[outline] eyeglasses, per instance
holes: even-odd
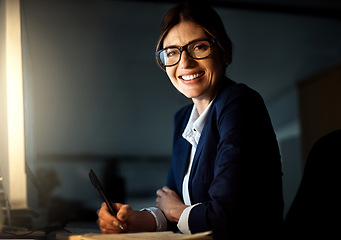
[[[156,56],[158,60],[158,62],[161,66],[163,68],[173,66],[177,64],[180,61],[182,52],[186,51],[189,56],[194,59],[204,59],[210,56],[212,49],[212,43],[215,41],[207,40],[195,40],[181,47],[177,47],[173,46],[162,49],[156,52]]]

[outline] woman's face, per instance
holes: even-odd
[[[213,47],[210,57],[203,59],[192,59],[185,50],[182,52],[180,61],[174,66],[166,67],[166,72],[175,88],[187,97],[194,99],[211,101],[217,92],[217,88],[224,75],[225,67],[224,61],[220,53],[218,52],[218,48],[213,46]],[[163,48],[171,46],[176,46],[178,47],[183,46],[195,40],[210,39],[202,27],[192,22],[180,22],[169,31],[163,42]]]

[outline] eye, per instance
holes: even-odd
[[[203,42],[199,43],[198,43],[193,47],[194,51],[201,51],[199,52],[206,51],[209,47],[209,45],[207,43]]]
[[[165,50],[166,54],[167,59],[168,58],[171,58],[177,56],[179,53],[178,49],[174,48],[170,48],[172,49],[167,49]]]

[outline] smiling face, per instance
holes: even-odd
[[[175,88],[187,97],[192,99],[195,103],[202,102],[208,104],[213,99],[216,94],[221,81],[222,82],[225,71],[225,65],[224,60],[218,49],[219,49],[214,43],[210,57],[203,59],[192,59],[185,50],[182,52],[180,61],[174,66],[166,67],[167,74]],[[192,22],[180,22],[169,31],[163,42],[163,48],[171,46],[183,46],[195,40],[210,39],[202,27]]]

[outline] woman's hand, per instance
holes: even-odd
[[[172,222],[178,222],[181,215],[183,211],[187,206],[183,203],[177,193],[166,186],[165,185],[162,189],[158,189],[156,193],[157,194],[156,203],[156,207],[157,207],[162,210],[168,220]]]
[[[112,205],[118,209],[117,216],[115,217],[110,214],[108,209],[106,203],[102,203],[101,208],[97,211],[98,218],[97,222],[100,229],[102,233],[107,234],[113,233],[136,232],[150,232],[155,231],[156,227],[156,222],[153,216],[147,211],[137,211],[132,209],[129,205],[125,205],[118,203],[112,203]]]
[[[97,222],[100,229],[102,233],[108,234],[109,233],[120,233],[129,231],[129,224],[133,217],[133,212],[132,208],[128,205],[124,205],[119,203],[113,203],[111,204],[115,207],[114,208],[118,209],[117,216],[115,217],[111,215],[107,206],[106,203],[102,203],[102,204],[101,208],[97,211],[98,218]]]

